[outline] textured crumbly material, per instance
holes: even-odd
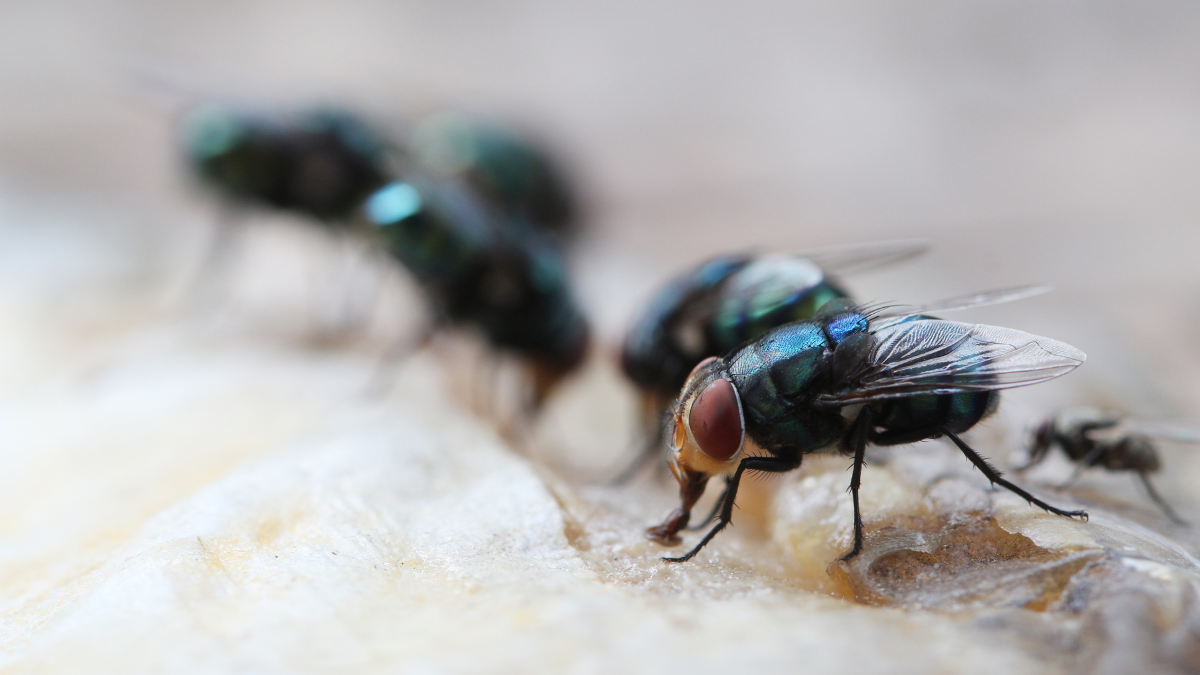
[[[1085,504],[1093,516],[1089,524],[1046,515],[1004,492],[993,492],[951,446],[935,443],[891,450],[863,473],[866,550],[850,565],[834,562],[851,545],[847,458],[809,457],[800,471],[781,480],[748,480],[731,527],[690,564],[669,566],[642,533],[672,507],[674,489],[668,481],[645,479],[620,489],[599,484],[600,469],[617,465],[632,424],[633,399],[608,362],[598,357],[519,443],[507,443],[459,403],[449,372],[474,369],[456,352],[421,352],[404,362],[386,398],[366,391],[377,363],[369,350],[309,343],[161,302],[125,274],[78,268],[35,241],[26,252],[46,254],[53,283],[36,280],[0,286],[0,429],[0,625],[0,663],[10,672],[95,672],[732,673],[961,673],[1186,672],[1200,666],[1195,534],[1166,524],[1135,492],[1076,491],[1055,496],[1035,474],[1028,484],[1065,505]],[[1090,486],[1117,486],[1122,478],[1100,476]]]

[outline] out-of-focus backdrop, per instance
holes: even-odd
[[[146,519],[298,434],[307,413],[353,399],[375,353],[365,349],[350,375],[336,349],[275,358],[261,345],[223,365],[176,372],[164,344],[187,345],[187,329],[141,328],[152,314],[173,311],[211,233],[216,203],[200,194],[178,155],[177,114],[194,97],[225,97],[283,104],[336,101],[396,130],[434,108],[462,108],[524,128],[557,150],[587,207],[584,233],[572,252],[574,271],[603,356],[612,354],[625,327],[659,282],[705,257],[732,250],[809,251],[829,246],[899,239],[926,239],[933,248],[917,261],[849,279],[860,299],[916,302],[1014,284],[1050,283],[1053,294],[963,314],[964,318],[1052,336],[1086,350],[1089,361],[1066,379],[1013,394],[1014,428],[1057,406],[1088,403],[1158,418],[1200,418],[1200,4],[1178,0],[1034,2],[601,2],[215,1],[186,3],[48,0],[0,5],[0,266],[0,307],[7,317],[0,341],[0,394],[12,439],[0,527],[7,541],[5,621],[21,628],[4,645],[54,653],[55,641],[31,628],[109,577],[107,571]],[[283,217],[262,217],[238,265],[262,268],[238,310],[248,326],[302,321],[312,270],[295,261],[331,242]],[[615,467],[633,422],[614,370],[600,361],[552,407],[547,457],[555,458],[555,438],[585,457],[564,462],[597,476]],[[1161,487],[1187,514],[1198,462],[1179,453]],[[174,419],[138,397],[169,407],[222,378],[230,392]],[[111,455],[88,454],[71,434],[96,427],[146,447],[135,452],[113,439]],[[642,488],[651,512],[670,507],[670,488]],[[420,304],[396,279],[400,324]],[[68,448],[44,464],[18,444]],[[636,541],[647,517],[639,512],[618,528]],[[269,418],[261,401],[290,401]],[[81,618],[109,616],[103,600]],[[649,544],[631,555],[653,561]],[[102,403],[85,402],[93,384]],[[36,512],[17,511],[27,497]]]
[[[1200,375],[1195,223],[1200,212],[1200,52],[1195,40],[1200,10],[1188,2],[1102,3],[879,3],[239,2],[157,3],[9,2],[0,29],[0,175],[7,204],[48,200],[89,210],[107,204],[168,231],[204,217],[181,182],[169,103],[140,89],[134,74],[154,71],[201,95],[253,95],[268,100],[335,100],[400,120],[438,105],[460,105],[532,128],[559,148],[587,192],[593,231],[587,243],[661,275],[718,251],[740,248],[800,250],[887,238],[926,238],[935,245],[913,282],[864,285],[881,298],[915,300],[1014,283],[1053,283],[1057,295],[1022,306],[1026,329],[1049,332],[1123,365],[1139,386],[1143,406],[1174,414],[1200,412]],[[1082,337],[1086,322],[1105,342]]]

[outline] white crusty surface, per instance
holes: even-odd
[[[831,565],[850,543],[846,459],[811,456],[802,471],[778,481],[747,480],[733,527],[689,565],[666,565],[641,533],[672,507],[672,486],[647,479],[619,489],[597,484],[628,436],[632,405],[608,362],[598,360],[566,387],[537,429],[504,426],[522,440],[519,453],[460,403],[485,361],[461,339],[415,355],[401,364],[388,396],[369,392],[376,364],[370,335],[336,344],[304,333],[304,301],[269,322],[261,318],[285,303],[253,296],[261,279],[279,276],[283,258],[248,243],[247,260],[213,302],[178,290],[164,301],[161,289],[173,278],[104,230],[21,215],[56,236],[23,238],[6,222],[7,256],[38,256],[38,274],[6,265],[0,299],[0,434],[0,664],[13,672],[707,672],[1027,673],[1116,672],[1131,664],[1184,672],[1198,663],[1195,534],[1166,524],[1121,477],[1100,477],[1057,501],[1087,506],[1094,516],[1087,525],[1043,514],[987,487],[949,447],[934,443],[884,452],[863,476],[868,548],[852,566]],[[284,227],[264,240],[274,252],[308,234]],[[972,437],[990,448],[1007,441],[998,421]],[[1052,465],[1028,479],[1040,487],[1064,467]],[[1097,485],[1119,486],[1103,498]]]

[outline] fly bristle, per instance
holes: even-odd
[[[909,306],[903,304],[876,302],[872,302],[858,306],[855,310],[867,317],[869,322],[884,315],[889,310]]]

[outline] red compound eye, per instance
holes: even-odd
[[[714,459],[725,461],[735,455],[740,449],[743,438],[743,427],[738,396],[731,382],[725,379],[717,379],[707,386],[692,406],[689,417],[689,425],[693,436],[701,451]]]

